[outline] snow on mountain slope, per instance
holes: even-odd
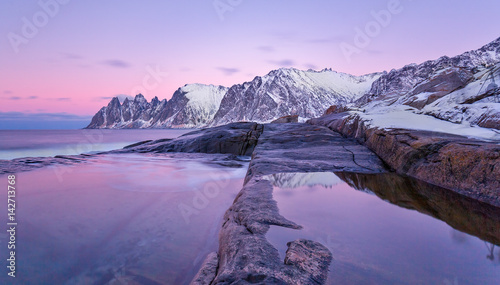
[[[494,89],[489,89],[491,82],[487,77],[492,71],[500,84],[500,64],[497,64],[490,68],[483,68],[473,76],[473,78],[469,84],[463,88],[452,92],[421,109],[421,113],[433,116],[440,119],[456,123],[467,123],[471,125],[476,125],[489,128],[500,129],[500,91],[498,88]]]
[[[140,94],[136,96],[133,101],[126,99],[122,105],[116,97],[112,99],[108,106],[104,107],[95,115],[87,128],[163,128],[178,127],[189,128],[203,126],[212,120],[219,106],[223,96],[227,91],[226,87],[210,85],[194,84],[190,84],[179,88],[168,102],[165,100],[159,101],[157,97],[153,98],[150,103]]]
[[[350,106],[352,110],[362,110],[361,117],[371,120],[372,124],[381,123],[380,127],[388,127],[390,120],[394,120],[391,125],[402,127],[403,125],[412,126],[418,125],[422,130],[423,124],[409,120],[428,122],[427,130],[435,130],[433,125],[441,125],[440,121],[429,120],[430,116],[441,120],[461,125],[458,126],[448,125],[446,129],[453,133],[457,133],[455,129],[460,130],[465,134],[478,134],[478,129],[465,131],[464,127],[478,127],[500,129],[500,89],[493,84],[493,77],[500,84],[500,38],[475,51],[471,51],[452,58],[447,57],[425,62],[419,65],[411,64],[383,75],[374,82],[370,91]],[[495,137],[496,132],[491,130],[487,132]],[[412,114],[402,115],[406,112]],[[484,138],[488,136],[479,136]]]
[[[326,69],[321,71],[303,71],[292,68],[284,68],[271,71],[267,75],[255,77],[252,81],[234,85],[229,88],[219,86],[196,84],[185,85],[177,90],[170,101],[160,101],[155,97],[149,104],[141,94],[133,100],[126,99],[122,105],[116,97],[95,115],[87,128],[152,128],[216,126],[232,122],[243,121],[270,122],[278,118],[289,115],[298,115],[300,120],[321,116],[330,106],[335,105],[332,110],[345,110],[346,106],[354,110],[363,110],[365,115],[398,112],[409,112],[415,115],[424,115],[429,116],[454,123],[491,128],[500,129],[500,88],[485,88],[493,85],[489,75],[493,73],[498,85],[500,83],[500,38],[476,50],[470,51],[454,57],[445,56],[419,64],[412,64],[386,72],[355,76]],[[406,118],[417,119],[412,114]]]
[[[288,115],[297,115],[301,117],[308,118],[320,116],[328,107],[334,104],[340,104],[344,105],[357,99],[370,90],[372,84],[382,73],[359,76],[355,76],[326,69],[321,71],[303,71],[292,68],[288,69],[283,68],[269,72],[266,76],[258,77],[251,81],[232,86],[222,100],[221,105],[213,121],[210,125],[215,126],[237,121],[244,121],[269,122],[277,118]]]
[[[175,92],[166,109],[167,114],[166,119],[158,122],[153,126],[156,127],[192,128],[206,125],[208,123],[213,119],[220,105],[222,99],[227,92],[228,88],[221,86],[194,84],[189,84],[180,88]]]
[[[440,75],[447,69],[454,72],[448,78],[441,76],[441,82],[445,84],[447,80],[457,81],[461,80],[463,82],[452,82],[456,88],[461,88],[460,84],[466,85],[468,80],[472,78],[472,74],[478,73],[478,69],[488,67],[500,62],[500,38],[499,38],[477,50],[466,52],[462,54],[451,58],[444,56],[436,60],[430,60],[420,64],[413,64],[407,65],[400,69],[395,69],[377,79],[368,93],[357,101],[357,106],[366,104],[372,101],[377,101],[392,104],[403,96],[413,95],[417,93],[421,93],[426,86],[422,86],[417,90],[412,90],[418,85]]]

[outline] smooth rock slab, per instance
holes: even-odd
[[[288,252],[284,260],[280,260],[278,250],[268,242],[265,236],[270,226],[278,226],[301,230],[301,226],[280,215],[278,206],[272,195],[273,187],[270,181],[265,179],[266,175],[280,173],[349,171],[365,173],[383,173],[387,171],[383,163],[376,155],[353,139],[347,139],[325,127],[313,126],[306,124],[290,123],[288,124],[265,124],[254,151],[244,186],[225,215],[219,237],[218,265],[216,277],[210,284],[324,284],[332,257],[327,248],[314,241],[306,240],[290,241]]]
[[[363,120],[356,116],[344,114],[333,114],[310,120],[309,123],[316,126],[325,126],[346,136],[356,138],[381,158],[384,162],[398,173],[406,175],[449,189],[466,196],[500,207],[500,141],[492,142],[470,139],[466,137],[436,132],[402,129],[381,129],[367,126]]]
[[[146,141],[142,143],[137,143],[114,152],[123,153],[131,152],[148,153],[183,152],[192,153],[217,153],[241,155],[251,155],[259,137],[262,132],[262,125],[255,123],[233,123],[228,125],[207,129],[196,130],[183,135],[175,139],[165,139],[153,141]]]

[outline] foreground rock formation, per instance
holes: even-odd
[[[384,162],[398,173],[411,176],[424,181],[453,190],[464,195],[500,207],[500,145],[496,142],[481,141],[459,136],[434,132],[399,129],[382,129],[367,126],[365,122],[358,116],[347,113],[341,113],[327,115],[319,118],[310,120],[309,124],[325,126],[348,137],[356,138],[379,156]]]
[[[316,172],[333,172],[352,187],[361,191],[371,191],[384,200],[402,207],[413,209],[444,221],[454,228],[478,237],[493,244],[499,244],[500,228],[499,177],[500,146],[496,143],[468,139],[464,137],[423,131],[387,130],[370,127],[361,119],[348,113],[334,113],[312,120],[308,124],[296,123],[263,124],[251,123],[235,123],[209,129],[201,129],[173,139],[140,142],[109,153],[165,153],[174,152],[223,154],[214,163],[236,167],[240,156],[252,156],[243,187],[224,216],[219,235],[219,250],[208,255],[192,284],[323,284],[327,282],[328,271],[335,253],[317,241],[301,239],[288,241],[286,255],[281,259],[277,249],[265,238],[270,227],[284,227],[300,231],[302,226],[282,215],[273,196],[273,182],[287,182],[286,176]],[[85,156],[56,157],[48,160],[28,159],[9,162],[23,169],[32,163],[38,167],[54,163],[75,163],[87,160]],[[399,173],[419,178],[433,184],[394,174],[387,166]]]
[[[183,135],[175,139],[162,139],[154,141],[146,141],[137,143],[126,147],[123,150],[113,151],[116,152],[160,153],[173,152],[205,153],[218,153],[240,155],[251,155],[263,130],[263,126],[256,123],[235,123],[213,128],[197,130]]]
[[[21,158],[10,160],[0,160],[0,174],[11,173],[16,173],[33,170],[39,168],[50,166],[59,165],[71,165],[77,163],[81,163],[86,161],[90,158],[94,157],[94,155],[89,155],[84,154],[80,155],[76,155],[64,156],[60,155],[53,157],[29,157]]]
[[[211,281],[200,282],[194,284],[230,284],[242,279],[250,284],[255,276],[260,276],[258,280],[262,284],[274,283],[289,284],[324,284],[331,255],[325,247],[313,241],[290,241],[285,260],[279,260],[278,251],[266,240],[265,235],[270,226],[280,226],[300,230],[300,226],[280,215],[276,203],[272,198],[272,183],[263,176],[279,173],[296,172],[349,171],[365,173],[380,173],[386,171],[381,161],[370,151],[353,140],[346,139],[324,127],[315,127],[302,124],[264,124],[264,130],[254,151],[247,175],[245,184],[232,206],[226,213],[220,234],[219,261],[217,273]]]
[[[192,132],[175,139],[141,142],[115,152],[185,152],[228,153],[236,155],[253,155],[246,178],[244,186],[225,215],[219,239],[219,252],[208,256],[202,268],[194,279],[193,284],[231,284],[235,282],[269,284],[325,284],[332,254],[326,247],[315,241],[307,240],[290,241],[285,259],[280,261],[277,249],[268,242],[265,236],[270,226],[277,226],[298,229],[302,227],[280,215],[276,202],[272,198],[273,185],[265,176],[278,173],[314,172],[327,171],[347,171],[361,173],[386,173],[386,168],[377,156],[353,139],[347,139],[325,127],[321,127],[295,123],[279,124],[234,123],[224,126]]]
[[[372,191],[380,197],[402,207],[414,209],[442,220],[459,230],[469,233],[498,245],[499,207],[499,148],[497,144],[458,136],[423,131],[387,130],[367,127],[361,119],[349,117],[348,113],[333,113],[304,124],[297,123],[275,124],[235,123],[224,126],[192,132],[173,140],[163,140],[139,143],[125,148],[119,152],[189,152],[228,153],[236,155],[252,155],[244,186],[225,215],[219,238],[219,250],[208,257],[192,284],[251,284],[324,284],[333,253],[315,241],[302,240],[290,241],[285,259],[281,261],[277,251],[264,236],[272,225],[300,230],[301,226],[280,215],[278,207],[272,196],[273,186],[268,176],[280,173],[334,172],[356,189]],[[418,178],[432,184],[388,173],[387,165],[398,173]]]

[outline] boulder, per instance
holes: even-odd
[[[271,122],[272,123],[298,123],[298,120],[299,116],[297,115],[287,115],[289,116],[284,116],[277,119]]]
[[[218,127],[206,129],[202,129],[187,133],[175,139],[164,139],[152,141],[146,141],[142,143],[138,143],[128,146],[121,150],[113,151],[116,153],[125,153],[129,152],[148,153],[182,152],[191,153],[218,153],[240,155],[251,155],[259,137],[262,132],[262,125],[255,123],[243,122],[245,123],[234,123]]]
[[[350,109],[345,106],[341,105],[332,105],[325,111],[324,115],[334,114],[339,113],[345,112],[349,110]]]

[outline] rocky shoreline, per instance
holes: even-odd
[[[495,176],[477,181],[479,175],[497,175],[499,159],[496,153],[498,146],[493,143],[472,140],[462,137],[436,133],[402,130],[385,130],[362,128],[363,124],[347,124],[346,115],[336,114],[310,121],[306,124],[295,123],[277,124],[236,123],[204,130],[166,142],[153,142],[123,150],[127,152],[149,152],[190,151],[214,153],[253,154],[243,187],[232,205],[226,212],[219,235],[219,251],[209,255],[192,284],[270,284],[324,284],[332,255],[328,249],[316,241],[306,240],[289,241],[285,260],[280,260],[277,250],[267,241],[265,235],[271,226],[277,226],[298,229],[302,227],[280,215],[276,202],[272,198],[273,185],[265,176],[281,173],[334,172],[355,189],[369,189],[380,197],[400,206],[416,210],[444,221],[453,227],[498,245],[498,230],[500,211]],[[469,160],[462,164],[449,160],[455,171],[437,180],[439,167],[447,168],[449,164],[428,164],[431,155],[443,156],[457,154],[460,159],[479,159],[481,163],[471,165],[476,171],[470,171]],[[396,173],[416,177],[431,183],[402,177],[391,172],[391,167]],[[467,179],[462,179],[456,168],[469,174]],[[378,137],[385,138],[393,143],[374,139]],[[453,148],[447,152],[442,152],[446,146]],[[402,140],[405,135],[415,141]],[[463,152],[470,156],[460,157]]]
[[[484,141],[455,135],[425,131],[401,129],[383,129],[371,127],[356,114],[344,113],[326,115],[309,121],[309,124],[327,127],[332,130],[340,133],[346,137],[354,138],[374,152],[393,170],[398,174],[407,175],[454,191],[458,193],[500,208],[500,145],[498,141]]]
[[[222,226],[219,232],[219,250],[209,254],[191,284],[325,284],[334,253],[317,241],[301,239],[290,241],[284,259],[280,259],[278,251],[265,237],[271,226],[300,230],[302,226],[281,215],[277,204],[273,197],[273,185],[269,175],[320,172],[333,172],[353,188],[363,191],[368,190],[388,202],[432,216],[463,232],[469,233],[493,244],[500,244],[500,192],[500,147],[498,143],[474,140],[463,137],[422,131],[388,130],[367,127],[363,121],[346,113],[332,114],[303,123],[276,123],[268,124],[246,123],[234,123],[218,127],[198,130],[173,139],[140,142],[108,153],[168,153],[172,152],[226,154],[237,160],[239,156],[252,156],[243,187],[224,216]],[[33,163],[38,167],[55,163],[78,163],[85,160],[84,156],[54,158],[46,163]],[[21,170],[28,170],[32,160],[26,159],[13,162]]]

